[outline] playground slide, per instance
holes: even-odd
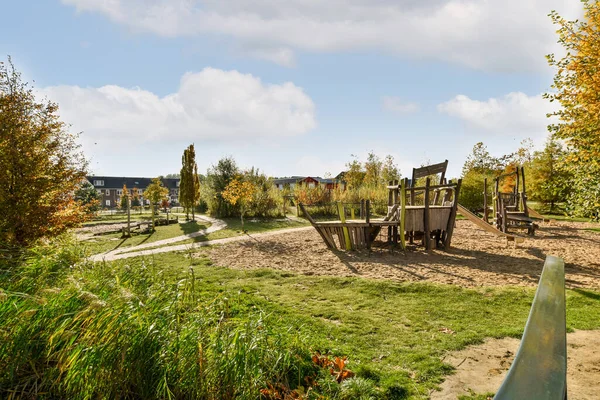
[[[459,213],[479,227],[491,233],[508,238],[514,239],[514,235],[507,234],[497,229],[480,218],[458,203],[457,209],[458,213]]]
[[[543,221],[548,221],[550,220],[546,218],[542,215],[536,211],[529,207],[527,207],[530,217],[542,220]]]

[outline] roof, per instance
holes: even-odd
[[[153,178],[137,177],[121,177],[99,176],[86,176],[87,180],[93,185],[94,180],[104,180],[104,186],[98,186],[98,188],[115,189],[121,189],[124,184],[129,188],[135,188],[144,189],[149,186]],[[177,178],[163,178],[162,181],[164,186],[170,189],[178,189],[177,183],[181,180]]]

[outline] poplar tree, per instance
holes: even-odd
[[[180,204],[186,209],[186,219],[189,219],[189,211],[191,208],[192,214],[192,219],[195,220],[195,207],[198,203],[200,199],[200,182],[195,159],[195,151],[194,146],[192,143],[186,150],[185,148],[182,158],[182,167],[180,173],[179,200]]]

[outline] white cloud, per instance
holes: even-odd
[[[540,95],[529,96],[521,92],[512,92],[500,98],[493,98],[483,101],[475,100],[463,95],[458,95],[454,98],[444,103],[438,105],[438,111],[463,120],[468,128],[473,131],[505,135],[531,136],[533,138],[545,137],[547,133],[547,125],[551,122],[545,115],[555,110],[555,106]]]
[[[290,68],[296,66],[295,56],[294,52],[287,48],[277,48],[273,49],[267,48],[257,48],[257,49],[246,51],[246,53],[256,58],[257,58],[273,62],[279,65]]]
[[[76,86],[55,86],[42,89],[40,93],[59,104],[61,117],[73,125],[75,130],[82,130],[87,140],[111,145],[125,141],[141,143],[154,141],[208,139],[219,141],[255,141],[262,138],[290,137],[303,134],[316,127],[314,102],[302,89],[289,82],[281,84],[266,84],[252,75],[210,68],[206,68],[199,73],[187,73],[182,77],[177,92],[161,97],[147,90],[109,85],[97,88],[83,88]]]
[[[243,45],[256,49],[262,47],[272,54],[268,58],[285,65],[289,64],[290,53],[296,50],[319,52],[374,50],[420,59],[424,58],[449,62],[477,69],[503,71],[531,71],[546,68],[544,55],[557,50],[555,29],[546,14],[555,9],[568,18],[580,17],[582,10],[580,2],[558,0],[506,0],[502,1],[482,0],[290,0],[286,1],[254,0],[62,0],[63,4],[72,5],[79,11],[97,12],[103,14],[113,21],[140,32],[149,32],[168,37],[220,34],[236,38]],[[268,49],[284,49],[278,56]]]
[[[384,110],[399,114],[410,114],[415,113],[419,111],[419,105],[415,103],[411,102],[403,102],[400,98],[392,96],[384,96],[382,99],[382,105]]]

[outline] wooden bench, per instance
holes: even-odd
[[[532,400],[549,399],[567,399],[567,387],[566,378],[567,364],[566,331],[565,284],[564,261],[558,257],[547,256],[538,287],[532,305],[519,348],[512,365],[506,377],[493,400],[524,399]]]

